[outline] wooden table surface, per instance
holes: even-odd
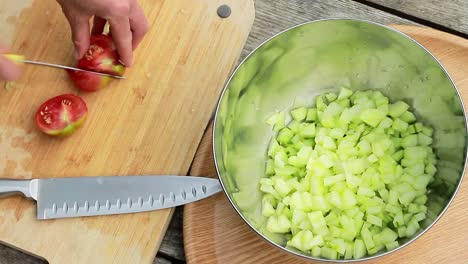
[[[242,54],[241,59],[268,38],[281,31],[297,24],[313,20],[336,17],[343,18],[354,18],[368,20],[386,24],[410,24],[430,27],[468,38],[468,0],[448,0],[444,1],[436,0],[327,0],[255,0],[256,10],[256,19],[249,38]],[[183,247],[182,220],[182,208],[177,208],[169,228],[154,262],[162,264],[171,263],[185,263],[185,259]],[[36,257],[28,255],[17,250],[4,245],[0,245],[0,263],[23,264],[41,264],[47,262]]]

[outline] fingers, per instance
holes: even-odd
[[[95,16],[93,22],[92,34],[94,35],[97,34],[102,34],[106,23],[107,21],[101,17]]]
[[[71,27],[72,37],[75,48],[75,55],[76,59],[81,59],[87,51],[89,47],[90,43],[90,32],[89,17],[83,16],[79,16],[77,17],[73,15],[67,16]]]
[[[128,17],[120,17],[114,18],[109,19],[110,28],[115,45],[122,61],[126,66],[131,66],[133,62],[132,36],[132,34]]]
[[[12,81],[19,79],[21,72],[19,68],[15,63],[10,61],[4,57],[0,55],[0,78],[1,80]]]
[[[19,78],[21,74],[20,68],[16,65],[16,63],[12,61],[1,55],[0,56],[0,80],[13,81],[19,79]],[[1,53],[5,53],[7,52],[5,48],[1,47],[0,48],[0,55]]]
[[[130,26],[132,33],[133,31],[132,46],[132,50],[136,49],[136,48],[143,38],[146,33],[148,32],[149,28],[148,22],[143,11],[141,7],[136,0],[131,7],[129,20],[130,22]]]

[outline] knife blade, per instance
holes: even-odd
[[[0,193],[22,192],[26,197],[37,200],[37,219],[49,219],[133,213],[156,210],[179,206],[206,198],[221,191],[221,185],[217,179],[202,177],[157,175],[159,176],[125,176],[57,178],[25,180],[0,180]]]
[[[104,76],[120,79],[127,79],[123,76],[120,76],[109,74],[92,71],[81,69],[79,68],[62,65],[43,62],[37,61],[28,60],[24,58],[25,57],[20,55],[14,54],[5,54],[6,57],[17,62],[26,63],[30,64],[37,65],[52,67],[64,69],[77,71],[86,72],[99,75]]]

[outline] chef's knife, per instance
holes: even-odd
[[[37,200],[37,219],[48,219],[131,213],[156,210],[173,207],[197,201],[208,197],[221,191],[221,186],[218,180],[204,177],[182,176],[111,176],[109,177],[85,177],[18,180],[0,180],[0,193],[9,193],[19,192],[30,198]]]
[[[49,63],[37,61],[28,60],[23,56],[15,54],[4,54],[4,56],[16,62],[26,63],[31,64],[45,66],[59,68],[69,70],[77,71],[86,72],[99,75],[104,76],[120,79],[126,79],[124,78],[126,77],[109,74],[91,71],[78,68],[74,67],[67,66]]]

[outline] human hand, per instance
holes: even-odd
[[[17,80],[20,76],[21,73],[20,69],[16,63],[2,55],[1,54],[5,54],[8,53],[8,49],[0,44],[0,76],[0,80],[12,81]]]
[[[72,37],[75,48],[75,55],[77,59],[81,59],[88,50],[90,41],[90,27],[89,22],[90,18],[94,16],[92,34],[101,34],[107,21],[110,26],[110,31],[121,60],[127,66],[131,66],[133,62],[133,50],[136,48],[147,32],[149,26],[143,11],[137,0],[57,0],[70,24],[72,33]]]

